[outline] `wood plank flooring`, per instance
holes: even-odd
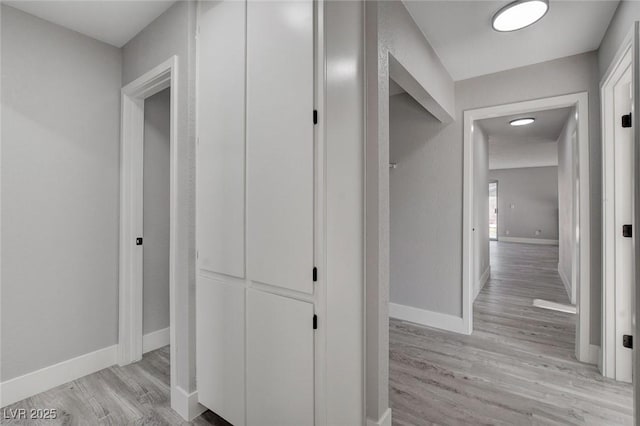
[[[595,366],[578,362],[574,357],[575,315],[532,307],[533,298],[540,298],[567,304],[569,299],[557,273],[558,247],[491,242],[491,278],[474,303],[474,333],[468,336],[431,329],[396,320],[390,321],[390,394],[394,425],[529,425],[632,425],[632,386],[601,377]]]
[[[114,366],[76,380],[3,408],[4,413],[21,408],[28,409],[57,409],[58,415],[55,420],[16,420],[2,419],[1,425],[27,425],[31,426],[76,425],[80,426],[107,425],[188,425],[201,426],[205,425],[228,426],[227,422],[210,411],[206,412],[191,422],[185,422],[170,406],[169,376],[170,372],[169,355],[169,346],[144,354],[142,361],[124,367]]]
[[[532,307],[532,301],[535,297],[567,304],[568,299],[557,273],[557,247],[501,243],[492,243],[492,277],[474,303],[474,334],[467,336],[430,329],[395,320],[390,322],[390,393],[394,425],[531,425],[632,425],[632,386],[603,378],[594,366],[576,362],[574,355],[575,315]],[[113,366],[4,408],[56,408],[59,413],[58,419],[44,421],[2,420],[3,425],[229,425],[210,410],[190,423],[184,421],[169,407],[169,351],[166,347],[146,354],[140,362],[124,367]]]

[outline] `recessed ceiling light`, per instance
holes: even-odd
[[[522,126],[530,124],[534,122],[536,118],[532,118],[528,117],[529,118],[522,118],[511,120],[510,123],[511,126]]]
[[[541,19],[547,13],[549,6],[548,0],[516,0],[499,10],[493,17],[492,24],[494,30],[501,32],[507,32],[521,29],[531,25]]]

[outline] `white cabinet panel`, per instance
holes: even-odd
[[[245,2],[208,2],[200,2],[198,47],[199,51],[198,82],[198,129],[199,141],[197,153],[197,214],[198,218],[197,233],[200,268],[239,277],[244,277],[245,201],[245,87],[244,77],[245,67]]]
[[[248,169],[247,230],[247,275],[251,280],[308,293],[312,293],[313,241],[314,142],[313,135],[313,3],[308,0],[283,2],[249,2],[247,8],[247,164]]]
[[[247,324],[247,424],[251,426],[299,426],[312,425],[314,421],[314,379],[313,304],[288,298],[249,288],[247,296],[248,317]]]
[[[245,287],[234,282],[230,284],[199,276],[196,291],[196,371],[199,402],[236,426],[243,426],[245,422],[245,361]]]

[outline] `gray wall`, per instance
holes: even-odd
[[[474,255],[474,280],[473,285],[474,296],[480,289],[480,280],[482,276],[486,271],[490,264],[489,227],[489,201],[488,190],[489,168],[489,143],[487,134],[481,126],[477,122],[474,131],[473,139],[474,167],[474,226],[475,232],[473,233]]]
[[[123,47],[122,80],[125,85],[173,56],[178,55],[177,162],[176,174],[177,184],[177,207],[176,252],[177,261],[175,298],[177,306],[175,322],[175,334],[177,349],[177,359],[172,361],[176,364],[177,385],[189,393],[195,390],[195,192],[195,52],[196,3],[179,1],[137,35]]]
[[[504,237],[538,239],[558,240],[558,167],[552,166],[550,167],[537,167],[491,170],[489,174],[489,181],[498,181],[498,239]],[[542,231],[540,235],[536,235],[537,230]]]
[[[566,123],[558,140],[558,197],[559,219],[559,255],[558,270],[564,277],[568,283],[572,283],[572,273],[573,241],[572,235],[573,213],[573,182],[574,170],[573,153],[575,148],[572,143],[572,136],[576,130],[577,124],[575,117],[575,107],[570,114]],[[569,287],[569,296],[571,297],[571,290]],[[571,301],[575,304],[575,299]]]
[[[2,164],[2,259],[1,327],[2,337],[2,381],[117,343],[118,263],[119,136],[121,53],[118,49],[6,6],[2,6],[1,36],[2,50]]]
[[[603,77],[615,56],[622,42],[632,28],[634,22],[640,19],[640,1],[634,0],[622,0],[619,5],[604,36],[598,51],[599,77]]]
[[[143,224],[143,333],[145,334],[169,327],[169,259],[170,165],[170,89],[168,88],[145,100],[143,192],[144,203]]]
[[[444,293],[429,291],[436,283],[446,280],[453,262],[448,255],[440,250],[441,245],[446,244],[449,237],[443,230],[451,226],[445,213],[453,206],[440,202],[447,199],[446,191],[439,177],[449,165],[438,160],[438,154],[431,140],[444,127],[439,121],[419,105],[412,97],[405,93],[389,97],[389,126],[390,162],[397,163],[397,167],[389,171],[390,199],[390,302],[440,312],[443,306],[452,305]]]

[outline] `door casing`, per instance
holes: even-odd
[[[170,87],[170,221],[169,276],[170,306],[170,371],[171,407],[187,420],[194,416],[185,404],[181,404],[177,395],[185,392],[176,385],[176,355],[175,334],[176,300],[175,296],[176,280],[176,244],[178,187],[176,174],[177,166],[177,117],[178,83],[177,56],[174,55],[121,89],[120,188],[119,273],[119,326],[117,358],[118,365],[126,365],[141,359],[143,351],[143,245],[136,245],[136,238],[143,237],[143,174],[144,122],[144,100],[165,89]]]

